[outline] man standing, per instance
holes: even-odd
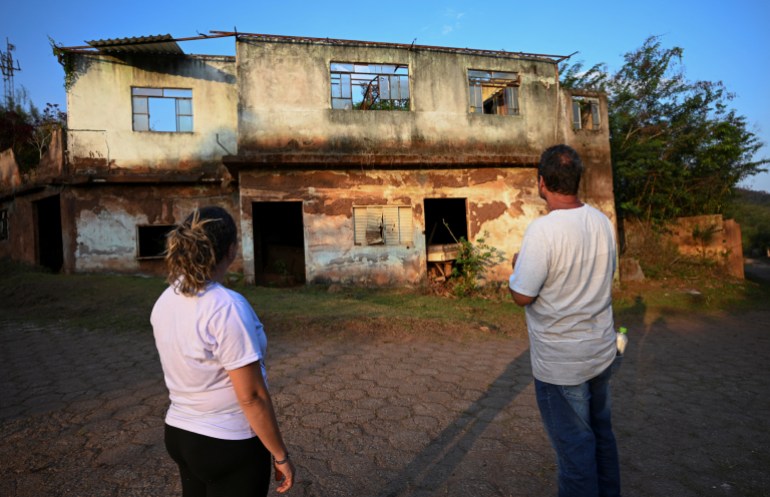
[[[537,176],[539,195],[547,202],[548,214],[532,222],[526,230],[519,253],[513,257],[513,273],[508,282],[515,303],[525,307],[537,401],[546,431],[557,454],[559,497],[607,497],[620,495],[620,481],[617,449],[611,423],[609,382],[612,364],[616,357],[616,343],[611,302],[611,290],[616,258],[616,245],[613,224],[602,212],[579,201],[578,188],[583,168],[582,162],[575,150],[565,145],[557,145],[546,150],[541,157]]]

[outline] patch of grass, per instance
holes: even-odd
[[[347,288],[332,292],[323,287],[271,288],[253,286],[236,281],[230,286],[247,298],[268,328],[286,333],[367,334],[414,335],[437,334],[459,338],[471,335],[525,335],[523,311],[510,301],[475,298],[454,299],[424,294],[416,290]],[[154,302],[167,285],[162,278],[109,274],[56,274],[6,261],[0,261],[0,312],[15,319],[41,323],[60,323],[64,325],[93,329],[121,331],[150,329],[149,317]]]
[[[270,332],[303,335],[315,333],[343,338],[351,335],[396,338],[440,336],[456,339],[487,336],[526,336],[524,311],[513,303],[505,290],[487,292],[486,297],[455,298],[431,294],[421,289],[383,289],[343,288],[332,291],[324,287],[270,288],[247,285],[235,279],[232,287],[248,299]],[[162,278],[107,274],[52,274],[42,270],[0,260],[0,314],[9,319],[117,332],[150,330],[149,317],[154,302],[167,285]],[[741,312],[754,308],[765,308],[770,298],[770,284],[722,279],[703,274],[698,278],[649,280],[639,283],[621,285],[614,290],[614,306],[617,324],[626,324],[643,317],[645,312]]]

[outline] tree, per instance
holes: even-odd
[[[30,102],[26,111],[20,103],[9,109],[0,105],[0,150],[13,149],[21,173],[27,173],[36,167],[47,150],[50,144],[53,131],[66,127],[66,114],[60,110],[58,104],[52,104],[48,103],[42,113]]]
[[[634,217],[647,221],[660,222],[679,216],[722,213],[731,199],[736,186],[741,180],[764,171],[763,165],[770,163],[769,159],[754,160],[754,156],[764,144],[748,129],[745,117],[736,114],[728,105],[733,97],[720,82],[697,81],[689,83],[682,68],[683,48],[663,48],[659,36],[650,36],[640,48],[624,55],[624,64],[616,73],[610,74],[605,63],[598,64],[585,71],[582,62],[573,64],[563,63],[561,70],[561,84],[566,87],[577,87],[602,91],[608,94],[610,136],[616,203],[620,217]]]
[[[33,131],[30,140],[30,144],[37,150],[37,154],[38,163],[50,146],[53,134],[58,130],[63,129],[66,125],[66,114],[60,110],[58,104],[47,103],[42,115],[36,112],[32,119]]]

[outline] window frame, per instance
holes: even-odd
[[[409,64],[387,63],[329,61],[330,101],[331,109],[348,111],[357,110],[376,110],[411,111],[411,97]],[[372,91],[366,90],[361,97],[354,97],[356,90],[361,90],[367,81]],[[387,98],[382,98],[383,88],[387,94]],[[372,95],[377,94],[368,100],[366,95]],[[394,71],[388,73],[386,69]]]
[[[390,204],[381,204],[379,205],[354,205],[352,209],[352,215],[355,246],[381,246],[385,247],[404,246],[408,248],[414,244],[413,221],[413,206],[400,204],[396,205]]]
[[[506,71],[499,71],[468,68],[467,73],[469,108],[469,113],[474,114],[516,116],[521,115],[520,94],[521,76],[518,72]],[[497,89],[488,98],[484,99],[485,89]],[[486,112],[487,108],[493,108],[495,112]],[[503,108],[503,112],[496,111]]]
[[[586,130],[589,131],[597,131],[601,129],[601,124],[600,103],[598,98],[579,95],[574,95],[571,97],[572,117],[572,126],[574,131]],[[583,109],[587,109],[589,112],[584,115]],[[585,126],[586,123],[590,123],[590,127]],[[586,116],[590,114],[590,118]]]
[[[187,88],[132,86],[131,91],[132,117],[132,131],[137,132],[168,133],[194,133],[193,89]],[[152,129],[152,110],[151,101],[160,99],[173,101],[174,111],[174,129]],[[160,110],[164,119],[170,121],[171,115],[164,115],[169,111]],[[164,102],[165,106],[172,102]]]

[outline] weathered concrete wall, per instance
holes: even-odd
[[[15,155],[12,149],[10,148],[0,152],[0,192],[11,191],[21,184],[21,178],[18,165],[15,159]]]
[[[542,59],[493,54],[349,43],[333,43],[241,38],[237,44],[239,91],[239,155],[224,159],[240,176],[243,246],[246,277],[252,279],[251,203],[258,201],[303,201],[307,281],[351,282],[361,284],[414,284],[425,280],[427,267],[424,204],[426,198],[466,198],[469,240],[484,236],[486,243],[504,252],[507,259],[489,271],[489,280],[504,281],[510,272],[510,258],[518,249],[526,226],[535,218],[545,213],[545,203],[537,196],[535,167],[544,148],[564,142],[576,148],[586,164],[581,195],[615,221],[606,101],[602,94],[573,92],[599,101],[601,126],[597,129],[572,129],[572,91],[559,89],[555,63]],[[330,62],[361,62],[401,64],[409,67],[411,106],[410,111],[360,111],[331,109]],[[414,246],[354,246],[353,205],[405,205],[413,207]],[[512,116],[469,113],[468,69],[514,72],[521,76],[519,95],[520,114]]]
[[[162,259],[137,259],[137,225],[169,225],[181,223],[195,207],[206,205],[219,205],[230,211],[238,221],[238,210],[235,204],[237,198],[232,190],[224,191],[217,187],[176,187],[157,185],[124,185],[72,189],[64,202],[67,217],[71,219],[73,235],[64,251],[72,255],[72,272],[106,271],[157,274],[164,274],[165,268]],[[240,260],[233,268],[240,271]]]
[[[62,271],[67,273],[105,271],[165,275],[165,267],[162,259],[138,259],[137,225],[168,225],[180,223],[195,207],[206,205],[219,205],[227,209],[238,222],[237,194],[235,189],[215,186],[125,185],[81,185],[40,188],[0,203],[0,209],[8,209],[9,239],[0,242],[0,256],[31,264],[38,264],[40,252],[35,202],[57,195],[61,208],[61,234],[63,258]],[[243,269],[240,257],[233,265],[234,272]]]
[[[490,168],[492,169],[360,171],[280,171],[254,170],[241,173],[241,226],[245,276],[250,282],[254,277],[251,201],[301,201],[303,205],[306,269],[307,282],[339,282],[366,285],[412,285],[425,281],[427,268],[424,202],[426,198],[467,198],[468,211],[467,216],[469,239],[473,240],[487,232],[486,243],[505,253],[506,260],[487,274],[492,281],[504,281],[510,272],[510,257],[518,250],[524,230],[531,220],[545,212],[545,204],[538,198],[534,170],[527,168]],[[405,205],[411,207],[413,216],[413,244],[398,246],[354,246],[353,207],[365,205]]]
[[[239,91],[239,151],[241,155],[274,151],[353,153],[364,152],[422,153],[448,156],[492,154],[505,155],[507,162],[532,163],[541,152],[544,143],[553,144],[558,133],[557,94],[555,64],[547,61],[432,50],[418,47],[413,49],[316,43],[315,44],[259,41],[242,38],[237,44]],[[333,61],[407,64],[409,68],[411,111],[352,111],[331,109],[330,65]],[[467,73],[469,69],[517,72],[522,76],[519,92],[520,115],[509,116],[469,113],[469,103]]]
[[[234,58],[230,57],[198,56],[127,56],[120,58],[105,55],[73,53],[76,70],[74,83],[67,95],[68,127],[68,158],[71,173],[86,174],[108,170],[128,170],[132,173],[187,171],[203,167],[215,169],[223,155],[237,153],[237,95]],[[161,132],[136,132],[132,130],[132,87],[178,88],[192,90],[193,133]]]
[[[6,209],[8,221],[8,238],[0,242],[0,258],[6,258],[28,264],[36,264],[36,252],[35,243],[36,235],[33,222],[34,216],[32,198],[21,199],[17,197],[0,203],[0,209]]]

